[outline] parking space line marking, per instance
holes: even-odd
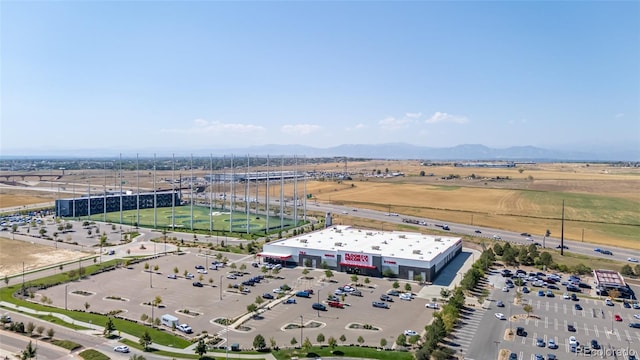
[[[568,323],[567,325],[567,321],[565,319],[564,322],[564,327],[566,330]]]
[[[548,318],[549,317],[545,316],[545,328],[548,328]]]
[[[558,330],[558,322],[557,318],[554,318],[554,330]]]
[[[585,322],[584,327],[585,331],[585,335],[589,335],[589,330],[587,325]]]
[[[565,339],[565,344],[566,352],[569,352],[570,348],[569,350],[569,343],[568,339]]]
[[[599,337],[599,333],[598,329],[596,325],[594,325],[594,330],[596,337]]]
[[[534,335],[532,339],[532,345],[535,346],[536,346],[536,344],[537,332],[534,332]]]
[[[545,310],[548,311],[549,311],[550,304],[547,300]]]
[[[626,339],[630,341],[632,340],[632,336],[631,335],[628,331],[629,330],[625,330]]]
[[[622,341],[619,331],[616,329],[615,332],[616,338],[617,336],[618,341]]]
[[[539,321],[540,320],[536,318],[535,321],[535,325],[537,328]]]
[[[556,303],[554,303],[555,312],[558,312],[558,304]]]
[[[540,309],[541,307],[541,302],[539,299],[537,303],[537,308]]]
[[[563,311],[566,315],[567,311],[566,304],[563,303]]]
[[[607,339],[610,339],[610,334],[608,330],[607,332],[607,327],[604,327],[604,332],[606,336]]]
[[[521,340],[522,344],[524,344],[526,343],[526,337],[522,337],[522,342]]]

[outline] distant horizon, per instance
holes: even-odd
[[[233,156],[240,158],[247,156],[260,157],[271,156],[276,159],[281,156],[290,157],[294,156],[314,158],[337,157],[372,159],[407,160],[482,161],[507,161],[522,160],[553,161],[602,161],[606,162],[625,161],[640,161],[640,149],[611,149],[607,152],[571,151],[559,149],[548,149],[527,145],[498,148],[494,148],[479,144],[461,144],[450,147],[430,147],[401,143],[383,143],[379,144],[345,144],[333,147],[321,148],[297,144],[293,145],[281,145],[275,144],[260,146],[209,149],[195,148],[189,150],[179,149],[84,149],[80,150],[64,149],[39,153],[34,148],[25,153],[16,152],[0,154],[0,160],[21,159],[111,159],[120,157],[128,159],[139,157],[141,159],[163,158],[195,156],[199,158],[212,156],[216,157]],[[424,153],[424,156],[411,156],[406,154]],[[477,150],[485,152],[474,153]],[[616,159],[616,154],[621,157]]]

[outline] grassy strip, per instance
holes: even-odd
[[[92,349],[88,349],[79,353],[80,357],[86,360],[108,360],[111,359],[107,356],[96,350]]]
[[[297,349],[283,349],[272,353],[279,360],[289,359],[293,356],[297,356],[301,358],[312,357],[310,358],[323,357],[334,357],[332,356],[347,357],[364,358],[386,360],[409,360],[414,358],[412,353],[396,351],[380,351],[376,348],[372,348],[353,346],[338,346],[334,349],[325,345],[324,347],[311,347],[308,351]]]
[[[198,355],[194,353],[195,354],[176,353],[152,348],[149,352],[150,354],[163,356],[175,358],[188,359],[199,359]],[[139,350],[143,350],[143,347],[139,343],[132,341],[128,339],[123,339],[119,341],[128,346]],[[217,354],[215,355],[225,354],[225,351],[208,351],[207,353],[208,355]],[[242,354],[259,354],[261,353],[255,352],[242,352]],[[240,358],[230,357],[228,359],[241,360]],[[259,358],[253,360],[260,360]]]
[[[69,340],[61,340],[53,339],[55,340],[51,340],[51,343],[55,345],[66,349],[72,351],[74,350],[82,347],[82,345]]]

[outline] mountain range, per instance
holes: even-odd
[[[320,148],[296,144],[286,145],[275,144],[232,148],[214,148],[174,149],[169,148],[121,149],[65,149],[41,151],[30,149],[6,151],[0,156],[0,160],[24,158],[86,158],[113,157],[119,154],[129,157],[138,152],[144,153],[148,157],[150,153],[156,153],[161,157],[166,157],[174,154],[200,156],[220,156],[234,154],[238,156],[245,154],[252,156],[269,156],[342,157],[376,159],[451,160],[498,160],[549,161],[629,161],[636,162],[640,161],[640,146],[634,145],[616,148],[580,150],[547,149],[533,146],[515,146],[504,148],[493,148],[478,144],[466,144],[442,148],[414,145],[403,143],[385,143],[381,144],[346,144],[332,147]]]

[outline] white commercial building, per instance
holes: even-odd
[[[373,276],[379,276],[391,272],[400,278],[414,280],[419,275],[423,281],[431,282],[436,276],[462,249],[462,240],[458,237],[438,236],[407,232],[367,230],[354,228],[348,226],[333,226],[322,230],[265,244],[262,253],[258,254],[266,261],[279,262],[290,265],[308,266],[318,268],[325,266],[338,271]]]

